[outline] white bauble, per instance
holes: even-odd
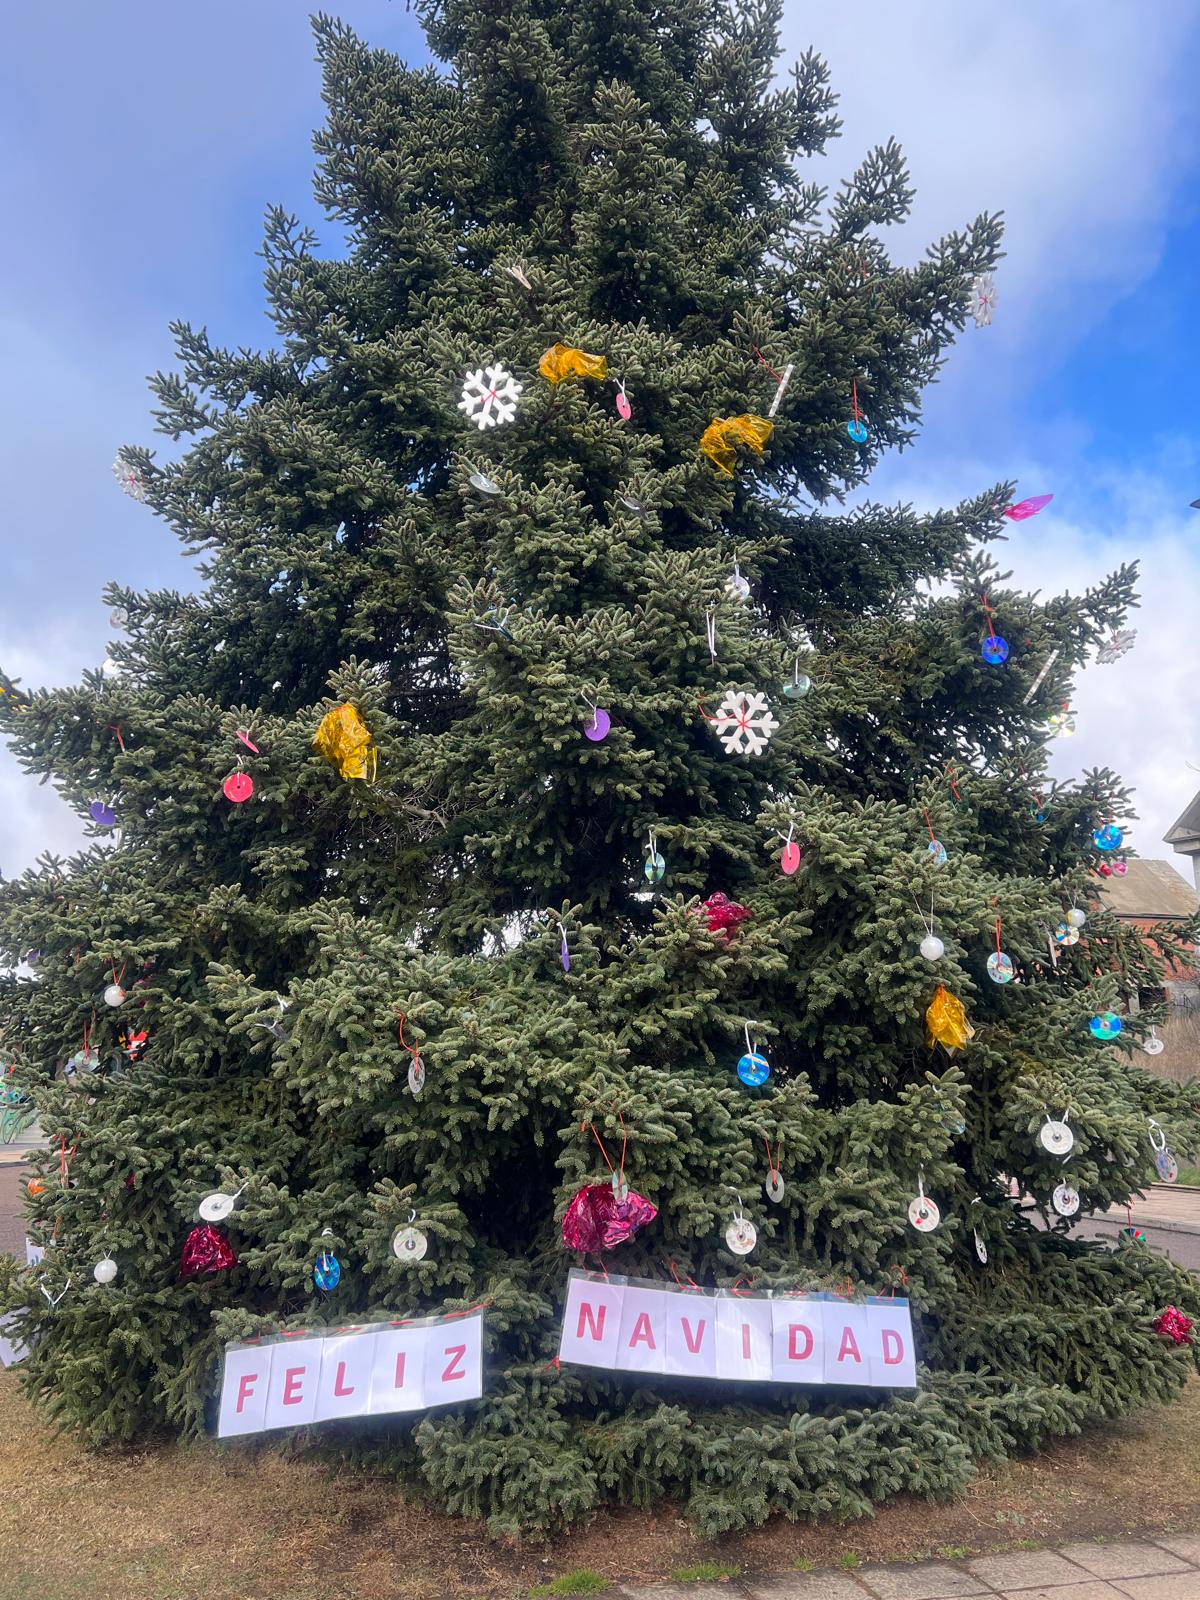
[[[920,954],[929,961],[937,961],[943,957],[945,950],[943,941],[934,934],[930,933],[920,942]]]
[[[117,1264],[110,1258],[107,1257],[96,1263],[92,1272],[97,1283],[104,1285],[111,1284],[117,1276],[118,1272]]]
[[[1077,908],[1073,908],[1066,914],[1066,920],[1069,925],[1074,928],[1082,928],[1085,924],[1087,919],[1085,913],[1081,910]]]

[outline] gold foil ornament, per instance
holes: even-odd
[[[341,778],[350,779],[374,779],[377,766],[377,750],[371,735],[356,707],[345,702],[326,713],[319,725],[312,742],[319,754],[337,769]]]
[[[538,367],[539,373],[551,383],[556,384],[573,377],[585,377],[603,380],[607,377],[607,362],[605,357],[591,354],[576,348],[556,343],[542,355]]]
[[[967,1043],[974,1035],[974,1031],[967,1020],[964,1008],[961,1002],[943,986],[939,985],[926,1012],[926,1042],[929,1049],[939,1042],[949,1051],[965,1048]]]
[[[715,419],[704,431],[698,447],[724,475],[733,476],[736,460],[735,444],[744,444],[760,456],[775,428],[770,420],[751,414],[743,414],[736,417]]]

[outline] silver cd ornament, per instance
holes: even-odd
[[[1080,1199],[1078,1192],[1072,1185],[1062,1181],[1053,1191],[1052,1200],[1054,1208],[1059,1215],[1066,1217],[1074,1216],[1079,1209]]]
[[[103,990],[103,1001],[112,1008],[120,1007],[126,999],[126,992],[118,983],[112,983]]]
[[[1147,1037],[1142,1041],[1140,1046],[1143,1052],[1151,1056],[1157,1056],[1165,1050],[1165,1042],[1158,1037],[1155,1031],[1151,1030]]]
[[[1164,1148],[1155,1153],[1155,1168],[1158,1178],[1165,1183],[1175,1183],[1178,1177],[1178,1162],[1170,1150]]]
[[[926,935],[921,942],[919,947],[920,953],[926,960],[933,962],[941,959],[945,952],[944,942],[931,932]]]
[[[413,1096],[419,1096],[425,1085],[426,1077],[426,1070],[423,1063],[419,1058],[414,1058],[409,1065],[407,1077],[408,1087]]]
[[[201,1218],[207,1222],[216,1222],[223,1221],[231,1215],[235,1207],[235,1196],[220,1191],[207,1194],[199,1203],[198,1211]]]
[[[117,607],[110,612],[109,619],[110,625],[115,629],[120,630],[125,628],[129,621],[129,615],[127,610],[122,607]]]
[[[739,598],[744,599],[750,595],[750,584],[735,566],[734,572],[726,579],[726,586],[730,593]]]
[[[410,1225],[397,1230],[392,1239],[392,1250],[399,1260],[406,1263],[417,1263],[425,1257],[428,1247],[428,1240],[424,1232]]]
[[[468,482],[480,492],[489,495],[498,495],[501,491],[501,486],[488,475],[480,471],[474,471],[469,476]]]
[[[116,1279],[118,1272],[117,1264],[109,1257],[105,1257],[95,1264],[93,1271],[93,1275],[96,1282],[102,1285],[109,1285]]]
[[[740,1256],[748,1255],[754,1248],[757,1240],[757,1233],[753,1224],[744,1217],[736,1217],[730,1223],[725,1232],[726,1243],[731,1252]]]
[[[924,1194],[920,1194],[909,1203],[907,1214],[909,1222],[918,1232],[933,1232],[940,1224],[940,1212],[935,1202]]]
[[[1014,976],[1014,968],[1012,960],[1006,952],[996,951],[989,956],[987,962],[987,971],[989,976],[995,983],[1003,985],[1011,982]]]
[[[1074,1134],[1065,1121],[1047,1119],[1039,1134],[1040,1141],[1044,1148],[1051,1153],[1062,1156],[1070,1152],[1074,1145]]]
[[[982,1264],[987,1264],[988,1258],[988,1251],[986,1243],[977,1229],[973,1231],[975,1251],[979,1260]]]
[[[768,1199],[775,1203],[780,1203],[784,1197],[785,1189],[785,1184],[782,1174],[779,1170],[772,1170],[764,1184],[765,1193]]]

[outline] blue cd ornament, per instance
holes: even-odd
[[[1031,814],[1036,824],[1040,825],[1044,824],[1046,817],[1046,813],[1045,809],[1037,805],[1033,805],[1030,809]]]
[[[995,634],[989,634],[984,639],[981,645],[981,655],[984,661],[989,664],[1005,664],[1009,654],[1009,644],[1003,637]]]
[[[770,1074],[770,1068],[766,1057],[752,1049],[741,1057],[737,1066],[737,1072],[742,1084],[753,1087],[760,1086],[767,1081]]]
[[[1111,1040],[1122,1032],[1122,1023],[1120,1018],[1116,1013],[1110,1011],[1091,1017],[1088,1027],[1095,1038],[1103,1040]]]
[[[1115,824],[1110,822],[1103,825],[1093,831],[1093,839],[1095,847],[1101,851],[1110,852],[1119,848],[1123,841],[1123,830]]]
[[[990,955],[987,962],[987,971],[989,976],[995,983],[1003,985],[1011,982],[1014,976],[1014,964],[1006,952],[998,951]]]
[[[868,428],[862,419],[856,417],[846,424],[847,433],[851,440],[858,444],[866,443],[868,436]]]
[[[666,866],[665,860],[661,853],[655,852],[645,860],[643,869],[645,878],[650,882],[658,882],[662,880],[665,874]]]
[[[927,853],[932,859],[934,864],[938,866],[945,864],[948,858],[946,849],[942,843],[936,839],[931,839],[927,847]]]
[[[327,1292],[334,1290],[340,1282],[341,1272],[340,1262],[337,1257],[323,1251],[313,1267],[313,1278],[315,1286],[320,1290]]]

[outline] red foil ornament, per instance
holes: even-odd
[[[205,1224],[193,1228],[186,1238],[183,1248],[180,1269],[180,1278],[187,1278],[219,1271],[237,1265],[237,1257],[225,1233],[221,1229]]]
[[[631,1238],[657,1217],[657,1207],[640,1195],[630,1190],[622,1201],[618,1199],[610,1184],[595,1184],[582,1187],[570,1202],[562,1222],[563,1241],[568,1249],[586,1252],[596,1252],[609,1249]]]
[[[1155,1331],[1170,1338],[1178,1345],[1186,1345],[1192,1342],[1190,1330],[1194,1327],[1192,1320],[1173,1306],[1168,1306],[1155,1321],[1153,1325]]]
[[[706,919],[709,931],[722,933],[727,943],[731,940],[732,934],[741,923],[753,914],[750,909],[729,900],[724,893],[717,891],[711,895],[704,901],[699,909]]]

